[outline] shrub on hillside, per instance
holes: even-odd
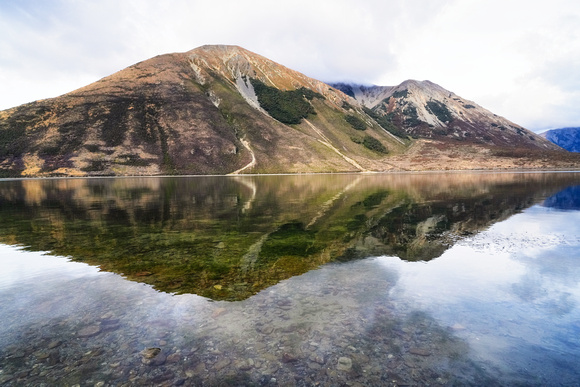
[[[342,108],[346,110],[351,110],[352,108],[352,104],[351,106],[348,102],[344,101],[343,100],[342,107]]]
[[[377,152],[386,154],[388,151],[387,149],[380,141],[373,137],[366,135],[363,139],[363,144],[366,148]]]
[[[350,115],[345,116],[345,119],[354,129],[364,131],[362,130],[366,130],[367,126],[366,125],[361,119],[353,115],[348,114]]]
[[[261,107],[269,113],[275,119],[285,124],[298,124],[310,114],[316,114],[315,110],[308,101],[314,98],[324,98],[322,95],[313,91],[303,87],[295,90],[283,91],[276,88],[266,85],[258,79],[250,79],[251,83],[253,87]]]
[[[403,111],[403,113],[406,117],[404,122],[407,126],[411,127],[415,127],[421,124],[423,122],[422,121],[418,119],[418,114],[416,108],[413,106],[407,106]]]
[[[407,89],[403,89],[405,90],[395,91],[392,95],[392,97],[397,98],[406,98],[408,95],[408,91]]]
[[[452,121],[452,117],[451,113],[446,106],[442,103],[438,101],[436,101],[432,100],[427,102],[426,107],[429,111],[430,111],[435,115],[436,115],[439,120],[444,123]]]
[[[365,107],[363,107],[364,112],[372,118],[383,128],[392,134],[398,137],[402,138],[406,138],[406,133],[396,127],[392,122],[392,114],[381,115],[376,112],[375,111]]]
[[[386,154],[388,153],[388,150],[380,141],[373,137],[367,135],[362,138],[358,137],[351,137],[351,140],[356,143],[362,145],[368,149],[381,153]]]

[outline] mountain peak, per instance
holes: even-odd
[[[404,88],[412,90],[420,90],[424,91],[428,90],[440,92],[445,93],[451,93],[439,85],[429,80],[424,80],[422,81],[410,79],[403,82],[396,87],[399,89],[404,89]]]
[[[409,79],[396,86],[369,86],[341,83],[332,85],[355,99],[378,117],[382,117],[390,124],[400,127],[408,134],[414,137],[439,139],[448,138],[455,140],[472,142],[489,145],[504,146],[508,145],[546,149],[556,149],[552,144],[539,136],[504,118],[496,115],[473,102],[462,98],[435,83],[428,80],[421,81]]]
[[[216,74],[230,81],[246,99],[250,104],[255,105],[256,99],[249,79],[258,79],[266,85],[282,90],[295,90],[303,87],[314,91],[322,95],[330,101],[339,106],[342,102],[347,100],[343,94],[329,88],[327,84],[309,77],[297,71],[288,68],[265,57],[235,45],[205,45],[185,53],[191,67],[194,70],[196,81],[203,85]]]
[[[453,94],[436,84],[428,80],[421,81],[409,79],[396,86],[388,86],[368,85],[342,82],[330,83],[331,86],[341,91],[355,99],[364,106],[368,108],[374,108],[386,99],[397,93],[410,92],[416,91],[421,94],[440,95],[449,95]]]
[[[185,53],[193,69],[199,77],[198,81],[203,84],[206,79],[202,71],[211,71],[225,77],[230,80],[234,81],[241,77],[247,77],[259,79],[266,84],[281,89],[294,89],[304,85],[307,80],[306,76],[277,63],[269,59],[238,46],[232,45],[206,45],[197,48]]]
[[[250,52],[249,51],[237,45],[214,44],[206,44],[208,45],[203,45],[194,49],[190,51],[206,51],[208,52],[213,51],[217,52],[238,51]]]

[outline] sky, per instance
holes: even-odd
[[[232,44],[241,46],[309,76],[327,82],[343,81],[390,86],[397,85],[407,79],[429,80],[518,124],[537,132],[552,128],[580,126],[580,0],[334,0],[163,0],[0,0],[0,110],[40,99],[54,97],[86,85],[140,61],[165,53],[188,51],[205,44]]]

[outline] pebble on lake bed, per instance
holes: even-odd
[[[338,359],[337,368],[338,370],[343,371],[349,371],[352,367],[352,361],[350,358],[346,357],[341,357]]]
[[[140,352],[140,354],[146,359],[151,359],[158,355],[161,351],[161,349],[159,348],[147,348]]]
[[[431,355],[431,352],[425,349],[417,348],[411,348],[410,350],[409,348],[409,353],[413,354],[414,355],[422,356],[426,357]]]
[[[83,328],[78,331],[77,334],[78,337],[86,338],[94,336],[100,333],[102,328],[98,325],[91,325]]]
[[[154,348],[148,348],[140,352],[142,356],[141,362],[144,364],[154,366],[159,366],[165,364],[166,360],[167,360],[167,356],[162,353],[160,348],[152,347]]]

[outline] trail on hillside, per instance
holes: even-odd
[[[244,146],[250,153],[252,157],[252,159],[250,163],[249,163],[245,166],[235,171],[230,173],[229,175],[234,175],[238,174],[247,169],[250,168],[254,167],[256,164],[256,158],[254,153],[250,146],[249,142],[248,141],[244,139],[240,139],[241,142]]]
[[[337,148],[333,146],[328,138],[314,125],[306,119],[303,120],[324,140],[317,139],[320,142],[332,150],[340,156],[346,161],[361,171],[363,172],[367,171],[354,160],[341,153]]]

